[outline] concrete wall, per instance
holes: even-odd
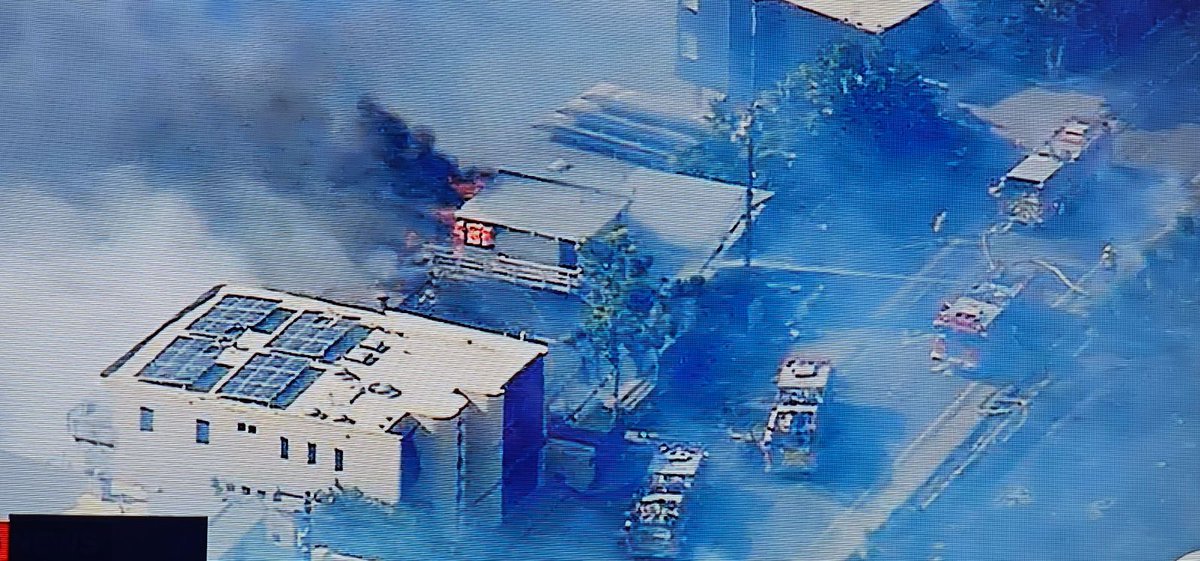
[[[419,474],[404,491],[403,501],[435,512],[452,513],[456,511],[457,469],[457,418],[437,421],[423,421],[425,425],[414,429],[403,437],[409,440],[406,444],[402,443],[397,450],[406,445],[412,447],[416,454],[403,456],[407,460],[415,458],[420,466],[404,465],[395,473],[403,480],[405,471],[419,470]],[[392,484],[401,487],[398,481],[394,480]]]
[[[501,520],[501,488],[503,471],[502,460],[502,431],[505,395],[491,397],[477,397],[479,404],[470,406],[463,414],[464,441],[462,474],[463,478],[463,504],[475,519],[496,522]]]
[[[336,479],[344,486],[359,488],[364,494],[389,503],[400,499],[396,479],[400,469],[399,449],[395,435],[365,433],[361,427],[341,426],[276,410],[204,398],[188,392],[127,379],[109,381],[118,395],[113,416],[116,439],[114,466],[118,479],[161,488],[209,481],[214,477],[240,491],[242,485],[270,496],[277,490],[298,495],[334,485]],[[139,430],[141,406],[154,409],[154,430],[148,433]],[[209,421],[210,444],[196,443],[196,419]],[[344,451],[344,472],[334,471],[334,448]],[[316,465],[307,464],[307,443],[317,445]],[[289,459],[280,458],[280,437],[289,438]],[[256,427],[256,435],[236,430],[239,421]]]

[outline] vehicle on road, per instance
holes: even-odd
[[[943,303],[933,322],[934,328],[945,328],[954,332],[986,336],[990,326],[1013,298],[1017,296],[1024,287],[1024,282],[1011,285],[1004,285],[989,281],[975,285],[965,293]]]
[[[1009,203],[1008,212],[1010,219],[1015,222],[1025,225],[1035,225],[1043,223],[1045,208],[1040,198],[1036,192],[1032,192],[1021,195]]]
[[[832,362],[828,359],[794,355],[784,361],[777,373],[776,382],[778,392],[759,443],[767,471],[778,470],[789,472],[807,473],[815,468],[815,446],[818,410],[824,401],[826,387],[833,368]]]
[[[700,445],[661,444],[655,457],[651,460],[647,485],[635,498],[632,511],[627,514],[624,541],[630,555],[636,559],[674,559],[682,556],[685,550],[686,541],[683,532],[686,519],[683,506],[686,495],[693,489],[702,462],[708,455]]]

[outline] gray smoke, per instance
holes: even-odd
[[[246,283],[371,302],[379,288],[402,284],[412,213],[395,212],[404,201],[382,204],[371,190],[330,184],[331,170],[364,142],[354,120],[360,92],[342,88],[333,58],[322,46],[331,43],[332,26],[323,23],[322,9],[272,2],[236,5],[248,13],[233,23],[219,21],[218,3],[89,2],[85,3],[7,3],[0,13],[0,195],[4,201],[0,224],[0,384],[0,445],[27,454],[56,457],[71,445],[63,429],[66,411],[95,389],[100,370],[214,283]]]

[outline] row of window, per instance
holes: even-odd
[[[342,449],[334,448],[334,467],[335,471],[344,471],[344,453]],[[290,443],[288,438],[284,437],[280,437],[280,459],[290,459]],[[307,464],[317,464],[317,444],[309,442],[307,445]]]
[[[199,444],[210,444],[210,424],[208,420],[196,419],[195,441]],[[140,412],[140,430],[146,432],[154,432],[154,412],[151,408],[141,407]],[[334,471],[344,471],[344,451],[334,447]],[[317,444],[309,442],[307,446],[307,463],[313,465],[317,463]],[[280,458],[289,460],[290,452],[290,443],[286,437],[280,437]],[[239,432],[248,432],[252,434],[257,434],[257,426],[239,422],[237,426]]]

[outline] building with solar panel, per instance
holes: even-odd
[[[543,367],[546,345],[407,313],[356,308],[283,292],[216,286],[103,372],[105,383],[118,402],[114,411],[116,477],[152,487],[170,484],[173,465],[204,473],[226,491],[282,501],[334,487],[353,488],[382,503],[410,502],[448,512],[469,507],[473,520],[498,520],[537,486],[543,434]]]

